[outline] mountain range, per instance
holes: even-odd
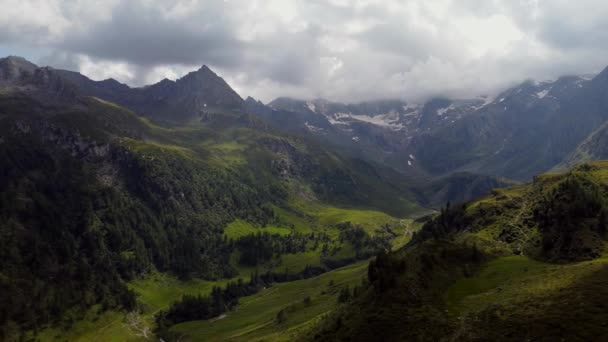
[[[449,176],[452,172],[467,172],[495,177],[526,181],[536,174],[561,165],[573,166],[567,161],[582,160],[599,152],[589,151],[591,135],[598,139],[601,135],[597,130],[604,124],[608,107],[604,96],[608,86],[606,70],[595,77],[564,76],[554,81],[526,81],[493,97],[486,96],[468,100],[434,98],[423,104],[412,104],[399,100],[382,100],[350,104],[340,103],[319,99],[309,101],[286,98],[277,98],[266,105],[250,97],[244,100],[222,79],[205,66],[175,81],[165,80],[140,88],[131,88],[114,80],[93,81],[76,72],[38,67],[20,58],[5,58],[0,63],[5,86],[9,82],[17,82],[22,90],[32,93],[44,82],[53,89],[53,94],[46,94],[46,102],[58,97],[69,98],[76,90],[80,95],[97,97],[120,105],[159,122],[183,123],[194,119],[203,120],[220,111],[247,112],[257,116],[270,125],[293,134],[309,136],[354,157],[383,164],[411,177],[426,179]]]
[[[585,160],[584,149],[589,148],[588,138],[606,121],[607,108],[604,95],[607,88],[606,70],[594,77],[565,76],[553,81],[526,81],[495,96],[466,100],[435,98],[421,105],[392,100],[353,104],[333,103],[322,99],[307,101],[279,98],[269,103],[265,111],[252,98],[245,101],[251,111],[294,131],[307,131],[325,141],[341,146],[350,153],[385,164],[409,175],[422,174],[428,177],[440,177],[456,172],[468,172],[523,181],[529,180],[534,175],[562,164],[572,165],[568,160]],[[285,125],[287,113],[291,113],[289,125]]]
[[[420,105],[392,99],[354,103],[278,98],[266,104],[249,97],[244,99],[206,65],[174,81],[166,80],[136,89],[112,79],[95,81],[77,72],[37,66],[21,57],[0,58],[0,340],[88,340],[100,334],[109,339],[161,337],[166,341],[235,338],[239,340],[289,338],[326,340],[407,339],[491,340],[502,334],[516,340],[543,336],[521,333],[512,326],[539,313],[536,331],[555,326],[554,314],[567,306],[567,296],[551,292],[548,298],[558,304],[534,311],[544,279],[559,271],[572,272],[573,283],[563,282],[550,289],[572,295],[571,283],[583,288],[581,300],[589,301],[588,293],[602,280],[585,272],[588,260],[602,260],[608,213],[605,186],[606,164],[589,160],[608,158],[608,69],[593,77],[568,76],[542,83],[529,80],[496,95],[469,99],[434,98]],[[499,300],[488,284],[502,284],[509,298],[495,307],[475,295]],[[509,271],[513,278],[496,278],[496,269]],[[519,280],[526,282],[526,295],[517,294]],[[568,269],[551,266],[561,262],[575,265]],[[482,328],[498,323],[496,331]],[[100,328],[85,333],[88,325]]]

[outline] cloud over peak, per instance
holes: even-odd
[[[608,4],[599,0],[564,1],[512,0],[326,0],[298,1],[294,0],[246,1],[233,0],[177,1],[144,0],[120,1],[2,0],[3,10],[0,14],[0,50],[10,54],[12,48],[29,53],[40,64],[77,70],[96,80],[111,77],[132,85],[148,84],[164,78],[175,79],[203,64],[210,65],[244,96],[251,95],[266,101],[281,95],[306,98],[321,97],[344,101],[395,97],[414,101],[437,95],[466,97],[495,92],[501,88],[527,78],[546,79],[566,74],[597,72],[606,65],[608,29]]]

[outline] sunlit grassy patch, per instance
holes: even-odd
[[[229,238],[236,239],[243,236],[259,233],[267,233],[272,234],[287,235],[292,232],[289,228],[273,226],[260,227],[256,227],[249,223],[243,220],[237,219],[231,223],[225,228],[224,232]]]
[[[293,340],[294,336],[303,331],[309,324],[318,320],[322,315],[331,311],[337,304],[337,293],[342,287],[359,283],[365,274],[368,262],[359,263],[329,272],[314,278],[286,283],[275,284],[259,293],[242,299],[237,311],[228,312],[226,318],[214,322],[206,321],[198,321],[188,322],[176,325],[170,330],[184,334],[181,341],[222,341],[228,339],[238,341],[275,340]],[[278,324],[275,319],[279,311],[293,305],[295,310],[287,313],[285,323]],[[310,305],[301,305],[306,297],[310,297]]]
[[[454,314],[462,314],[468,312],[474,312],[482,310],[490,305],[508,304],[513,305],[519,302],[528,301],[533,298],[550,294],[570,286],[579,279],[594,272],[605,265],[607,260],[603,259],[565,265],[550,264],[536,261],[524,256],[509,256],[496,259],[487,263],[479,273],[469,278],[462,278],[450,287],[446,296],[446,303],[450,312]]]

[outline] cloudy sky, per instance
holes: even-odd
[[[221,75],[244,97],[251,95],[266,102],[280,95],[304,98],[323,97],[335,100],[350,101],[384,98],[400,98],[416,102],[437,95],[464,97],[487,94],[527,78],[543,80],[566,74],[585,74],[599,72],[608,62],[608,3],[604,0],[267,0],[186,0],[182,1],[150,0],[0,0],[0,55],[21,55],[39,64],[76,70],[96,80],[112,77],[133,86],[148,84],[164,78],[175,79],[205,63]]]

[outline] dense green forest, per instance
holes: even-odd
[[[238,218],[259,228],[278,223],[276,206],[288,208],[294,195],[358,207],[384,188],[397,193],[399,188],[385,183],[367,166],[342,159],[315,146],[292,140],[257,128],[255,121],[238,119],[240,114],[226,114],[204,123],[175,127],[158,126],[114,105],[93,99],[82,99],[79,105],[57,107],[44,105],[26,97],[0,95],[0,157],[2,165],[0,169],[0,270],[0,323],[4,339],[44,328],[49,324],[68,328],[94,304],[101,304],[100,310],[137,310],[136,296],[125,284],[150,272],[167,272],[185,280],[192,278],[214,280],[236,277],[239,273],[236,267],[260,265],[287,254],[325,250],[324,267],[309,268],[300,275],[269,273],[269,281],[292,279],[325,271],[367,257],[388,246],[386,238],[371,238],[360,227],[342,227],[337,241],[323,234],[297,233],[287,235],[255,234],[232,239],[224,234],[225,227]],[[375,196],[371,202],[392,212],[416,207],[404,196],[395,201]],[[334,256],[339,250],[351,246],[355,255],[346,257]],[[228,120],[231,124],[219,130],[222,120]],[[231,262],[234,254],[241,255],[238,263]]]

